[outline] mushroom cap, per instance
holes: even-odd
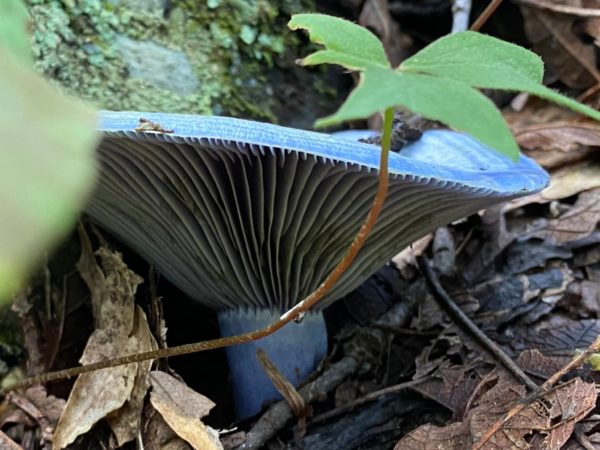
[[[325,134],[232,118],[138,112],[100,112],[99,130],[104,134],[97,152],[101,163],[101,179],[86,209],[90,216],[154,264],[157,269],[192,298],[218,310],[243,307],[285,311],[312,292],[341,259],[368,212],[377,188],[379,147]],[[323,307],[352,290],[404,247],[437,227],[473,213],[492,204],[540,191],[548,182],[548,176],[536,163],[522,155],[517,163],[489,149],[467,135],[447,130],[431,130],[397,154],[389,154],[390,189],[380,219],[352,266],[319,306]],[[150,119],[173,133],[135,131],[140,118]]]

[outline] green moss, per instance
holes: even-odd
[[[286,24],[290,13],[310,9],[309,0],[209,0],[205,2],[194,0],[172,0],[170,13],[165,17],[162,10],[145,10],[134,7],[136,1],[64,0],[25,0],[33,21],[34,51],[38,68],[69,91],[104,109],[179,112],[206,114],[225,114],[274,120],[272,88],[269,84],[269,70],[275,70],[274,60],[287,49],[297,47],[297,37],[288,31]],[[116,40],[119,35],[138,41],[151,41],[166,48],[186,54],[198,83],[199,88],[190,95],[182,95],[129,76],[127,64],[122,58]]]

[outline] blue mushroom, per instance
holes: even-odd
[[[265,326],[312,292],[340,260],[368,212],[377,187],[378,147],[341,137],[232,118],[138,112],[101,112],[98,128],[104,135],[97,152],[102,166],[99,183],[87,207],[88,215],[155,265],[160,272],[194,300],[217,310],[222,335],[238,334]],[[408,244],[436,228],[491,205],[539,191],[548,184],[548,175],[534,162],[523,155],[516,163],[484,146],[466,134],[443,130],[430,130],[399,153],[390,155],[390,189],[380,219],[354,264],[319,305],[321,309],[351,291]],[[289,381],[297,385],[311,373],[327,351],[327,335],[321,310],[309,312],[301,323],[291,323],[273,335],[254,343],[227,348],[238,418],[255,415],[266,401],[280,397],[256,360],[256,350],[261,347]],[[143,117],[173,132],[134,131]]]

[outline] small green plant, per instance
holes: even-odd
[[[316,122],[317,127],[331,126],[349,120],[365,118],[375,113],[401,106],[426,118],[439,121],[457,130],[466,132],[493,149],[516,160],[520,151],[499,110],[478,88],[527,92],[600,120],[599,112],[542,85],[543,63],[537,55],[521,47],[475,32],[456,33],[439,39],[393,69],[385,54],[383,46],[377,37],[366,29],[343,19],[320,14],[299,14],[293,16],[288,25],[292,30],[303,29],[308,31],[311,41],[325,47],[300,61],[301,65],[336,64],[350,70],[360,72],[360,82],[337,112]]]

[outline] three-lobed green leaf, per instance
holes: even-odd
[[[347,120],[364,118],[390,107],[402,106],[427,118],[440,121],[457,130],[466,132],[488,146],[516,160],[519,154],[518,147],[498,109],[477,88],[497,89],[527,92],[600,120],[599,112],[542,85],[543,63],[537,55],[521,47],[492,37],[469,31],[445,36],[432,43],[394,69],[389,65],[380,41],[367,30],[343,19],[317,14],[301,14],[291,17],[290,28],[307,30],[312,41],[324,45],[325,49],[308,56],[300,62],[305,65],[331,63],[362,72],[360,82],[339,110],[331,116],[318,120],[315,126],[331,126]]]

